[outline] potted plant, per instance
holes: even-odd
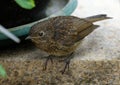
[[[8,28],[9,31],[18,37],[22,39],[22,38],[24,39],[25,35],[26,37],[28,33],[31,26],[36,23],[44,20],[54,16],[60,16],[58,15],[65,16],[69,15],[73,12],[77,5],[77,0],[43,0],[45,1],[41,0],[6,0],[2,0],[0,4],[1,8],[0,19],[0,24],[7,28]],[[5,34],[0,33],[0,46],[4,46],[8,45],[14,41],[10,40],[9,39],[9,38],[4,35]],[[31,6],[29,6],[30,4],[31,2]],[[26,5],[27,4],[29,5]]]

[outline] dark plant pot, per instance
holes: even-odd
[[[45,20],[51,17],[58,16],[66,16],[71,14],[75,9],[77,5],[77,0],[43,0],[45,1],[41,0],[35,0],[36,4],[36,7],[31,10],[27,10],[19,7],[14,1],[15,0],[4,0],[0,1],[1,10],[0,17],[0,24],[1,24],[6,27],[10,31],[18,37],[21,37],[19,38],[24,39],[24,37],[28,35],[29,31],[29,30],[31,27],[33,25],[38,22]],[[14,42],[11,40],[7,38],[9,37],[7,37],[1,33],[0,34],[0,46],[4,46]]]

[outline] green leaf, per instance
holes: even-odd
[[[35,3],[34,0],[15,0],[16,3],[21,7],[25,9],[31,9],[35,7]]]
[[[7,75],[5,70],[2,66],[1,64],[0,66],[0,74],[2,77],[6,77]]]

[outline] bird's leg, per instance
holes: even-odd
[[[60,60],[64,62],[65,62],[65,66],[63,70],[61,70],[61,72],[63,75],[67,68],[68,68],[69,71],[69,68],[70,61],[73,57],[73,53],[71,53],[71,54],[67,56],[64,60]]]
[[[43,69],[44,70],[48,69],[47,68],[47,65],[49,60],[50,60],[52,64],[53,62],[52,55],[50,55],[45,58],[47,58],[44,64]]]

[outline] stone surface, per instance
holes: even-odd
[[[4,66],[7,71],[8,77],[6,78],[0,78],[0,84],[3,85],[88,85],[86,84],[91,85],[119,85],[120,83],[120,60],[117,60],[115,59],[111,61],[111,60],[98,61],[76,60],[72,60],[71,64],[70,65],[70,70],[65,72],[66,73],[62,75],[60,72],[61,69],[63,69],[64,63],[59,63],[57,59],[55,59],[53,64],[49,63],[48,67],[46,71],[43,71],[42,68],[44,60],[38,59],[34,59],[30,60],[21,60],[17,61],[13,60],[8,60],[0,61],[0,63]]]
[[[85,17],[103,13],[108,15],[109,16],[114,18],[110,20],[107,20],[95,23],[96,24],[100,25],[100,27],[93,32],[84,39],[81,44],[76,51],[74,59],[71,60],[70,69],[68,72],[67,70],[63,76],[60,72],[60,70],[64,68],[64,63],[62,62],[58,62],[60,58],[54,58],[54,63],[49,62],[48,69],[45,71],[42,70],[45,59],[41,58],[47,55],[46,54],[42,52],[29,42],[26,42],[21,44],[17,46],[13,46],[3,50],[0,50],[0,64],[2,64],[5,69],[6,69],[8,77],[4,79],[5,78],[0,78],[0,85],[119,85],[120,83],[120,22],[120,15],[119,17],[120,11],[120,4],[119,0],[91,0],[93,1],[85,0],[78,0],[79,4],[77,8],[73,14],[72,15],[80,17]]]

